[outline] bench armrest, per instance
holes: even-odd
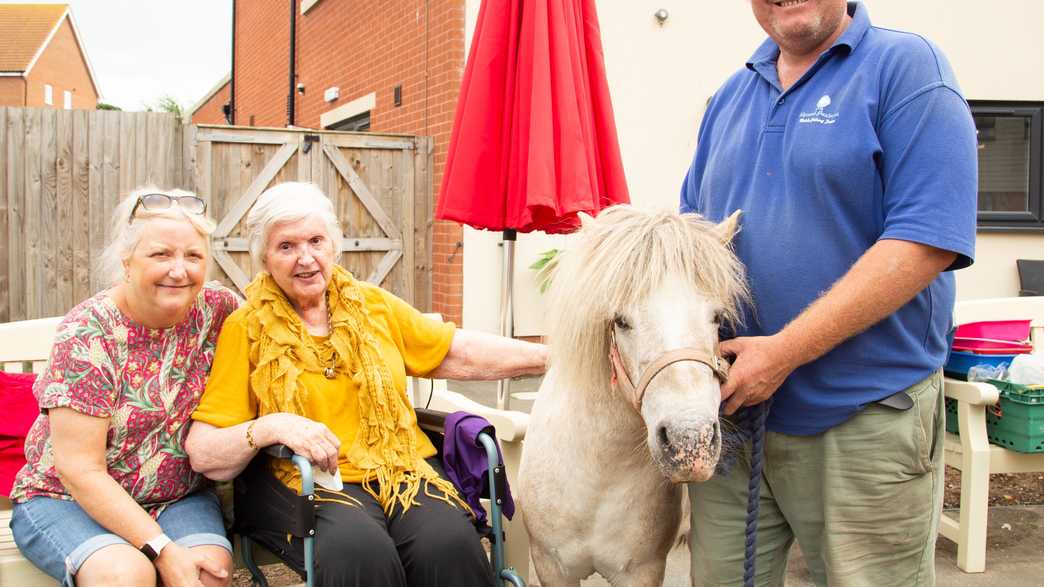
[[[523,440],[528,426],[529,414],[521,412],[492,408],[474,401],[456,392],[440,390],[432,396],[430,403],[430,408],[436,410],[449,413],[457,411],[463,411],[483,417],[491,423],[496,430],[498,439],[504,442],[517,442]]]
[[[994,386],[990,384],[982,382],[974,382],[962,381],[946,377],[944,380],[944,390],[945,396],[953,399],[975,405],[995,405],[999,400],[999,390]]]

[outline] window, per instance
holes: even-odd
[[[979,188],[978,195],[978,224],[980,228],[998,230],[1044,230],[1044,194],[1042,190],[1042,151],[1044,144],[1042,133],[1042,116],[1044,112],[1044,103],[973,102],[972,107],[978,138]]]
[[[63,99],[64,97],[64,103],[63,107],[67,110],[72,109],[72,91],[64,91]]]
[[[53,105],[53,87],[49,84],[44,84],[44,103],[47,105]]]
[[[356,131],[368,131],[371,127],[371,112],[376,108],[376,92],[371,92],[323,113],[320,116],[320,124],[321,128],[329,130]]]
[[[357,115],[347,118],[325,128],[328,130],[352,131],[363,132],[370,130],[370,111],[366,111]]]

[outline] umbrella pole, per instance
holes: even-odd
[[[513,337],[513,274],[515,247],[517,234],[514,229],[503,230],[502,244],[503,250],[503,263],[502,267],[503,273],[500,306],[500,335],[509,338]],[[497,408],[501,410],[509,409],[510,401],[510,378],[498,380],[497,391]]]

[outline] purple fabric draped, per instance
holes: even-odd
[[[461,492],[463,497],[475,514],[477,522],[484,525],[487,515],[479,500],[484,492],[488,492],[488,461],[485,449],[475,441],[483,430],[495,438],[494,428],[487,420],[479,416],[463,412],[455,412],[446,416],[444,433],[443,464],[447,477]],[[516,508],[507,483],[502,506],[504,515],[510,520]],[[497,448],[499,460],[503,463],[503,457],[498,443]]]

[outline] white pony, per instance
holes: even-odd
[[[738,222],[738,212],[717,226],[691,214],[643,212],[625,205],[605,209],[596,219],[585,218],[577,240],[563,255],[554,271],[549,292],[551,364],[531,413],[519,474],[517,495],[532,542],[532,555],[542,586],[576,585],[595,571],[615,585],[661,585],[667,554],[678,536],[684,494],[682,482],[707,480],[714,472],[722,445],[718,414],[725,363],[717,358],[718,326],[737,319],[737,307],[747,296],[742,266],[728,247]]]

